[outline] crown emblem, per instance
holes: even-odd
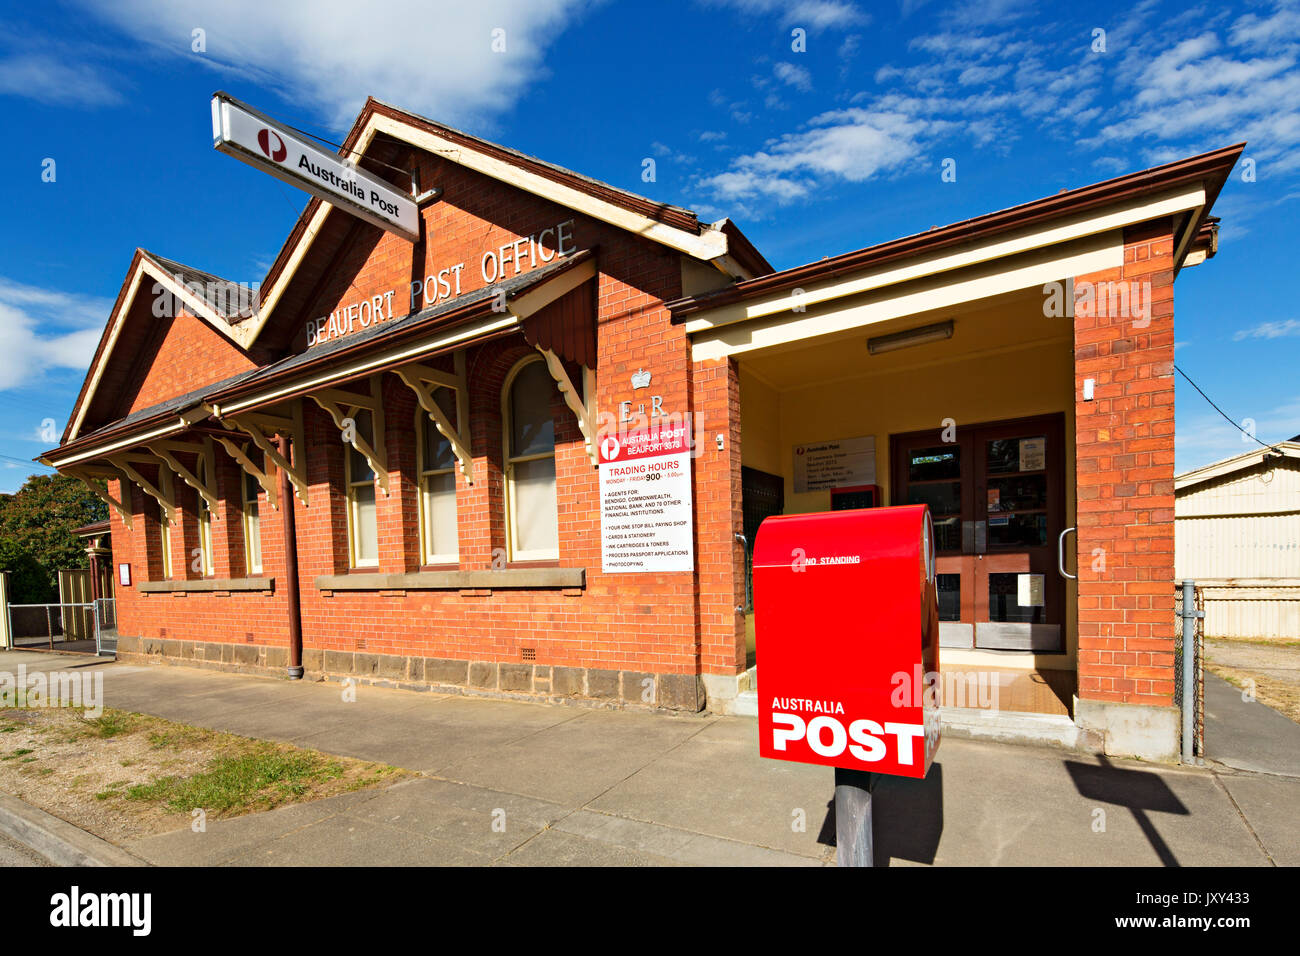
[[[651,373],[639,368],[638,371],[631,376],[631,381],[633,389],[639,389],[649,387],[651,380]]]

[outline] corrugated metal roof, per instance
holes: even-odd
[[[255,314],[258,303],[257,293],[250,285],[237,283],[142,249],[143,254],[188,289],[198,294],[213,311],[232,325]]]

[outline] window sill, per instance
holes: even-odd
[[[195,592],[236,592],[260,591],[275,592],[275,579],[271,577],[250,577],[246,578],[218,579],[214,578],[179,580],[146,581],[135,585],[141,593],[186,591]]]
[[[321,590],[341,591],[356,590],[427,590],[585,588],[585,568],[535,567],[464,571],[454,570],[388,574],[382,573],[330,575],[318,576],[314,585]]]

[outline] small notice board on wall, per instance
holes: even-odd
[[[602,566],[603,572],[688,572],[694,569],[693,544],[691,450],[687,428],[681,425],[643,434],[604,437],[599,446],[599,480],[601,500],[601,534]]]
[[[793,451],[793,481],[795,493],[799,493],[855,486],[874,485],[876,481],[875,436],[864,436],[796,445]]]

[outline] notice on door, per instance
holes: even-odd
[[[688,572],[694,570],[693,553],[692,491],[690,436],[685,424],[621,437],[607,436],[601,440],[599,449],[602,567],[605,572]]]
[[[866,436],[799,445],[794,447],[793,484],[796,493],[875,484],[875,436]]]

